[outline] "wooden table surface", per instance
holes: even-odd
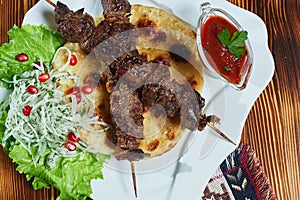
[[[244,127],[241,142],[248,144],[253,148],[261,162],[263,168],[266,174],[269,178],[274,191],[278,199],[295,200],[300,199],[300,118],[300,84],[299,80],[300,74],[300,0],[228,0],[231,2],[256,14],[261,17],[266,24],[269,34],[269,46],[275,60],[275,66],[276,70],[273,79],[258,99],[251,110]],[[15,166],[0,147],[0,200],[43,199],[43,200],[54,199],[59,193],[54,189],[43,189],[38,191],[34,191],[30,182],[27,182],[24,175],[18,174],[15,170]],[[24,15],[38,0],[0,0],[0,6],[1,32],[0,43],[7,42],[8,38],[6,32],[15,24],[20,26]],[[265,63],[261,63],[262,67]]]

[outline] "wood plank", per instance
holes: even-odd
[[[299,169],[300,163],[299,145],[300,121],[299,114],[300,112],[299,107],[300,103],[299,92],[299,62],[300,27],[299,18],[295,12],[300,9],[298,1],[248,1],[249,5],[246,8],[262,17],[267,26],[269,33],[269,45],[275,59],[276,71],[273,79],[271,83],[257,101],[254,106],[249,115],[244,128],[242,141],[251,145],[257,154],[276,194],[279,199],[300,199],[300,173]],[[256,2],[262,5],[255,8],[250,6]],[[235,0],[234,3],[242,7],[239,0]]]
[[[300,94],[299,90],[300,86],[299,78],[300,74],[300,19],[299,15],[300,5],[299,0],[228,0],[236,5],[253,12],[260,16],[266,24],[269,34],[269,45],[275,59],[276,71],[272,81],[258,99],[252,109],[248,117],[243,131],[242,142],[246,143],[251,145],[259,158],[264,169],[279,200],[280,199],[300,199],[300,141],[299,137],[300,133]],[[53,188],[34,191],[31,185],[31,182],[27,182],[25,176],[20,174],[15,171],[16,167],[0,147],[0,189],[1,199],[19,200],[22,199],[38,199],[53,200],[58,196],[58,192]],[[7,42],[8,38],[6,32],[15,24],[20,26],[24,15],[38,0],[1,0],[0,5],[1,30],[0,43]]]

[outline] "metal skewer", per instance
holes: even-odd
[[[212,124],[212,123],[209,122],[206,124],[218,134],[231,143],[235,145],[237,144],[234,142],[227,136],[221,131]]]
[[[135,196],[137,199],[137,189],[136,178],[135,171],[134,162],[132,161],[130,161],[131,167],[131,171],[133,184]]]
[[[46,0],[47,4],[48,3],[55,8],[57,6],[50,0]]]

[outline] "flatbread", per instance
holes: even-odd
[[[149,60],[158,60],[168,65],[171,73],[171,78],[183,83],[188,80],[193,88],[200,92],[204,82],[201,63],[197,53],[196,40],[196,35],[193,29],[186,23],[172,14],[161,9],[139,5],[133,5],[131,11],[130,22],[138,28],[139,36],[137,46],[139,53],[144,55]],[[153,111],[159,107],[155,105],[143,114],[144,118],[144,134],[145,138],[141,141],[139,148],[153,157],[161,155],[170,150],[178,143],[185,129],[180,124],[180,117],[169,118],[164,113],[156,117]],[[98,63],[96,64],[85,55],[80,49],[78,44],[70,43],[64,44],[78,59],[78,64],[75,66],[68,65],[64,71],[71,71],[75,76],[79,76],[80,84],[82,85],[90,84],[87,77],[100,77],[107,72],[104,66]],[[92,150],[111,155],[116,155],[122,150],[116,147],[107,139],[106,134],[110,134],[109,130],[101,134],[95,134],[85,131],[80,131],[81,139],[87,143]],[[100,83],[101,84],[92,86],[95,88],[92,97],[95,101],[94,105],[96,109],[95,115],[99,116],[99,119],[111,124],[109,105],[109,95],[104,85]],[[58,55],[54,67],[61,66],[66,60],[68,55],[66,51],[61,51]],[[62,89],[65,93],[70,88],[74,86],[74,83],[66,82],[58,83],[63,85]],[[98,24],[104,17],[100,17],[94,21]]]
[[[197,53],[196,39],[196,35],[191,26],[174,15],[164,10],[156,8],[139,5],[132,5],[130,21],[140,32],[138,40],[137,48],[140,54],[146,55],[148,60],[160,60],[170,65],[171,79],[176,79],[177,81],[182,83],[188,80],[193,88],[200,92],[204,84],[202,69],[203,69]],[[163,115],[161,118],[156,118],[151,112],[145,114],[144,127],[144,134],[145,138],[140,142],[140,147],[145,153],[150,153],[152,158],[153,157],[161,155],[173,148],[179,141],[185,129],[181,126],[179,116],[171,119]]]
[[[68,90],[76,86],[80,87],[88,85],[93,87],[93,93],[88,96],[95,101],[89,103],[89,106],[94,106],[95,110],[95,116],[98,116],[100,120],[105,122],[111,124],[110,112],[109,101],[109,95],[107,92],[104,84],[100,82],[101,74],[98,67],[90,60],[85,58],[88,56],[80,50],[79,44],[67,42],[64,46],[66,48],[71,52],[71,54],[77,56],[78,63],[74,66],[69,65],[62,71],[70,73],[74,76],[80,77],[76,85],[73,81],[67,80],[59,81],[57,84],[62,92],[63,92],[67,95]],[[94,133],[81,129],[79,132],[81,140],[87,143],[87,144],[92,151],[103,153],[109,155],[114,155],[122,151],[109,141],[105,134],[110,134],[110,129],[102,133]],[[68,58],[69,52],[63,49],[58,54],[55,60],[53,67],[54,69],[58,69],[66,63]],[[103,128],[95,125],[94,129],[98,130]]]

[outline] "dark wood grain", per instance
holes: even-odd
[[[300,199],[300,129],[300,85],[299,81],[300,71],[300,4],[299,0],[229,0],[234,4],[253,12],[260,16],[266,24],[269,34],[269,46],[275,60],[275,74],[271,82],[258,99],[251,110],[244,127],[242,138],[241,142],[249,144],[253,147],[270,181],[275,193],[279,199],[296,200]],[[58,193],[54,188],[34,191],[30,182],[27,182],[25,176],[18,174],[15,170],[16,167],[0,147],[0,199],[18,200],[37,199],[49,200],[57,197]],[[0,0],[1,31],[0,43],[7,42],[8,38],[6,32],[15,24],[20,26],[24,15],[38,0]],[[264,67],[264,63],[261,63],[261,67]]]
[[[299,1],[294,0],[290,1],[274,0],[248,1],[236,0],[232,0],[232,2],[237,5],[253,12],[260,16],[266,24],[269,32],[269,45],[275,60],[275,73],[272,81],[263,93],[258,99],[250,113],[246,122],[243,133],[242,141],[249,144],[253,147],[257,154],[276,194],[279,199],[300,199],[300,148],[299,144],[300,124],[300,85],[299,81],[300,69],[300,19],[299,14],[300,6]]]

